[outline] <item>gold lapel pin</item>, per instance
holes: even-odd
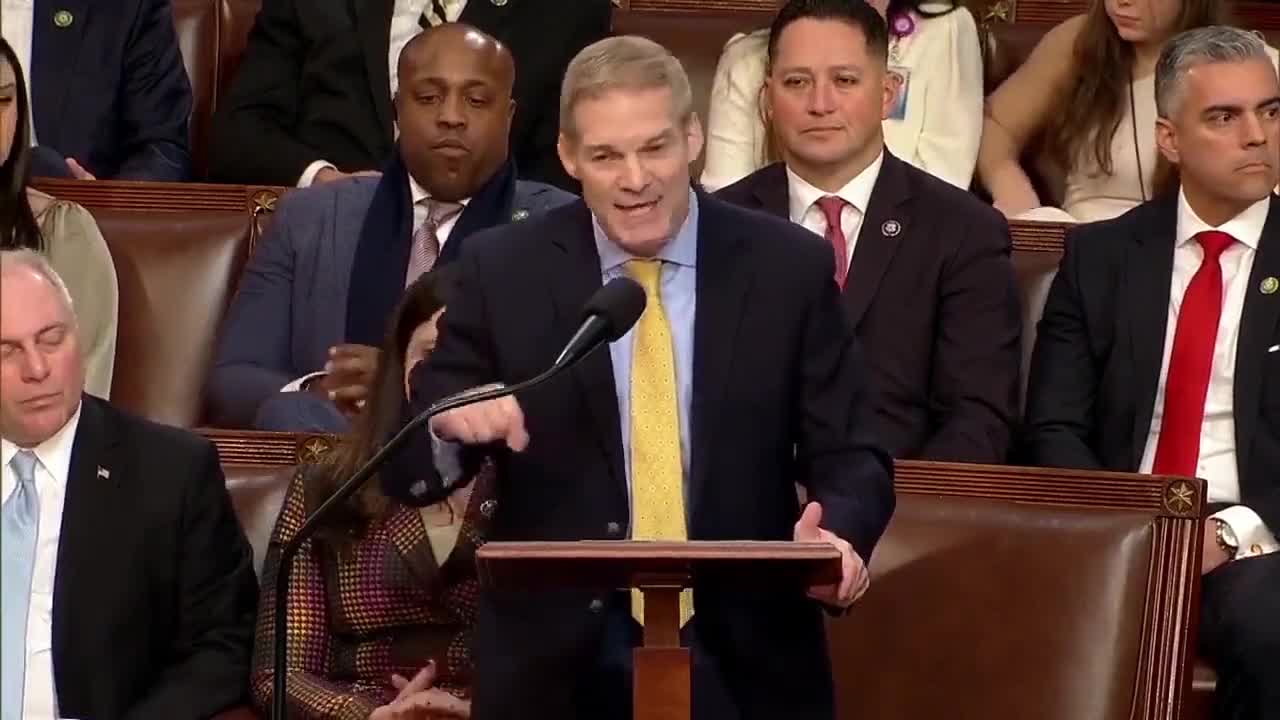
[[[1268,295],[1275,294],[1280,288],[1280,280],[1273,276],[1268,276],[1260,283],[1260,290],[1263,294]]]
[[[56,26],[60,28],[66,28],[72,25],[74,21],[74,15],[69,11],[64,9],[56,11],[53,17],[53,21]]]

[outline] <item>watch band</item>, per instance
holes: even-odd
[[[1214,521],[1216,525],[1215,532],[1215,538],[1218,545],[1230,559],[1235,559],[1239,550],[1238,545],[1227,523],[1220,519],[1215,518]]]

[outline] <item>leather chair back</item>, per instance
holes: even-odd
[[[111,398],[120,407],[158,422],[182,426],[198,425],[204,414],[203,386],[211,363],[216,332],[253,245],[268,220],[283,188],[41,179],[38,188],[60,198],[80,203],[93,213],[112,254],[118,276],[119,298],[117,349]]]
[[[1020,409],[1024,408],[1031,358],[1037,334],[1038,325],[1050,287],[1058,269],[1062,254],[1051,251],[1025,251],[1015,250],[1011,256],[1020,294],[1022,317],[1022,347]]]
[[[112,386],[113,403],[156,421],[179,426],[196,426],[203,413],[203,388],[211,363],[217,330],[249,253],[251,225],[244,213],[210,210],[179,214],[96,208],[91,210],[111,250],[119,280],[119,311],[116,366]]]
[[[206,173],[208,147],[212,116],[215,106],[218,88],[219,21],[216,3],[212,0],[173,0],[172,12],[180,50],[192,90],[193,100],[189,131],[194,172],[196,178],[202,178]]]
[[[897,475],[898,509],[873,558],[871,589],[848,615],[828,622],[840,719],[879,720],[1030,718],[1041,720],[1128,720],[1178,717],[1189,689],[1204,485],[1200,480],[1008,467],[899,462]]]
[[[253,548],[255,572],[261,577],[266,551],[289,485],[298,464],[317,461],[333,447],[334,438],[322,435],[204,429],[201,433],[215,443],[235,512]]]

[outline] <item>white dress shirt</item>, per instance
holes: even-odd
[[[1229,234],[1236,240],[1219,258],[1223,276],[1224,296],[1205,403],[1196,475],[1207,480],[1209,502],[1239,503],[1240,495],[1236,448],[1233,392],[1239,330],[1253,265],[1270,206],[1270,198],[1264,198],[1219,227],[1212,227],[1198,217],[1180,190],[1169,308],[1162,363],[1152,419],[1139,472],[1151,473],[1162,424],[1168,368],[1181,303],[1188,285],[1203,261],[1204,251],[1194,237],[1203,231],[1216,230]],[[1239,558],[1277,551],[1275,538],[1254,511],[1242,505],[1236,505],[1212,516],[1225,521],[1240,545]]]
[[[398,91],[398,65],[399,57],[405,45],[422,30],[419,20],[425,12],[432,24],[438,24],[431,0],[395,0],[389,34],[388,64],[390,85],[390,96],[394,99]],[[299,178],[298,187],[308,187],[313,183],[316,175],[322,170],[328,168],[337,169],[332,163],[324,160],[317,160],[309,165]],[[445,21],[456,22],[466,5],[466,0],[439,0],[446,14]],[[398,124],[393,121],[393,131],[398,139]],[[19,0],[2,0],[6,3]]]
[[[52,648],[52,618],[54,583],[62,517],[72,452],[80,415],[78,408],[68,423],[51,438],[31,449],[37,458],[34,481],[39,504],[37,538],[26,636],[27,654],[25,673],[22,717],[26,720],[51,720],[58,717],[54,682]],[[15,491],[18,481],[9,463],[21,448],[7,439],[0,439],[0,492],[5,500]]]
[[[789,166],[786,170],[788,182],[789,216],[792,221],[825,238],[827,223],[825,215],[817,204],[820,198],[832,195],[840,197],[847,202],[841,212],[841,229],[846,240],[846,268],[851,268],[855,248],[871,195],[883,163],[883,150],[872,163],[837,192],[830,193],[817,188],[792,171]]]
[[[418,229],[426,222],[429,210],[427,200],[431,199],[429,194],[410,174],[409,183],[413,205],[413,226],[415,236]],[[281,388],[281,392],[297,392],[303,390],[307,382],[317,377],[324,376],[328,372],[324,369],[309,373],[290,382]],[[442,251],[461,214],[460,211],[440,224],[437,229],[437,237]],[[464,208],[469,203],[470,197],[459,201]]]
[[[975,169],[983,122],[983,61],[976,24],[970,12],[962,7],[935,18],[916,17],[916,31],[894,43],[896,58],[889,62],[909,70],[907,104],[903,118],[883,121],[886,146],[895,156],[954,185],[968,189]],[[766,132],[760,115],[758,98],[766,76],[768,28],[745,34],[737,34],[726,44],[715,71],[708,114],[706,164],[700,180],[708,191],[718,190],[742,178],[766,164]],[[925,3],[924,10],[940,10],[951,6]]]
[[[12,47],[21,65],[21,70],[29,101],[32,95],[30,76],[34,14],[34,0],[1,0],[0,5],[0,34]],[[30,145],[35,146],[37,142],[31,102],[28,101]]]

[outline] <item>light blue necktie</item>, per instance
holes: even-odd
[[[2,528],[0,563],[2,586],[0,590],[0,607],[3,625],[0,629],[0,673],[2,680],[0,703],[3,720],[18,720],[22,717],[25,669],[27,655],[26,636],[29,604],[37,536],[38,514],[38,499],[34,482],[35,456],[31,451],[24,450],[17,453],[10,463],[17,480],[14,491],[4,502],[0,512]]]

